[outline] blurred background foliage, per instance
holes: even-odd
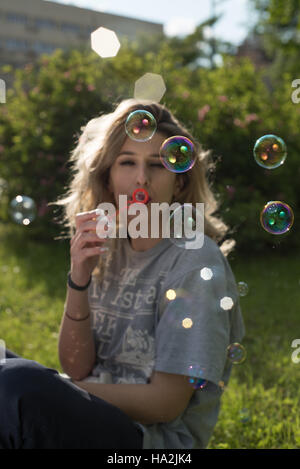
[[[297,76],[297,46],[299,39],[300,0],[272,1],[250,0],[258,14],[258,21],[248,38],[257,40],[267,59],[265,66],[259,67],[248,58],[242,58],[236,55],[231,44],[205,37],[205,28],[214,24],[219,18],[214,18],[198,26],[193,33],[185,37],[142,37],[135,43],[124,42],[116,58],[102,59],[90,50],[57,51],[50,56],[42,56],[37,63],[29,63],[23,68],[15,71],[2,65],[1,74],[13,74],[13,86],[7,91],[7,105],[1,105],[0,124],[0,172],[1,178],[0,221],[14,224],[9,212],[9,202],[19,194],[27,195],[37,203],[38,215],[29,228],[20,226],[23,235],[48,242],[61,235],[61,226],[53,219],[61,214],[61,209],[46,206],[64,193],[70,179],[69,157],[77,142],[81,128],[92,118],[113,110],[115,104],[134,95],[134,82],[147,72],[162,74],[167,90],[162,100],[188,128],[205,149],[211,149],[216,165],[216,172],[208,175],[220,204],[219,213],[232,228],[231,235],[237,240],[237,250],[245,253],[262,251],[279,245],[283,253],[300,247],[300,239],[297,224],[300,194],[298,188],[300,173],[299,159],[300,143],[298,135],[300,107],[291,101],[292,82]],[[256,164],[253,157],[253,148],[256,140],[266,134],[276,134],[285,140],[289,151],[284,166],[267,171]],[[260,226],[259,215],[265,204],[271,200],[282,200],[294,209],[295,223],[290,232],[280,236],[270,235]]]

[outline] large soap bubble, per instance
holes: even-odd
[[[185,172],[189,170],[194,166],[195,162],[195,150],[193,142],[187,138],[182,136],[174,136],[165,140],[162,145],[160,149],[160,157],[162,162],[166,168],[172,172],[177,173],[181,173]]]
[[[230,361],[234,364],[240,364],[244,362],[246,358],[246,351],[244,347],[240,344],[236,342],[231,344],[227,347],[227,356]]]
[[[287,150],[285,142],[279,137],[271,134],[263,136],[256,141],[253,152],[255,160],[260,166],[266,169],[274,169],[278,167],[283,164],[286,158],[287,154]]]
[[[140,142],[145,142],[151,139],[155,133],[157,128],[157,124],[155,119],[153,115],[149,112],[145,110],[137,110],[129,114],[126,121],[125,126],[125,130],[127,134],[132,140]]]
[[[277,201],[269,201],[264,207],[261,213],[260,217],[260,221],[263,228],[268,232],[272,234],[280,235],[289,231],[293,224],[294,220],[294,216],[293,211],[289,205],[283,202]]]

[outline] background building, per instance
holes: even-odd
[[[135,39],[140,33],[152,35],[163,33],[163,24],[154,23],[95,11],[41,0],[1,0],[0,7],[0,65],[8,64],[17,67],[21,67],[26,63],[34,61],[40,54],[47,53],[51,54],[55,49],[60,48],[64,49],[90,47],[90,33],[102,26],[115,31],[119,38],[126,37],[131,40]]]

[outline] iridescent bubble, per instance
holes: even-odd
[[[287,149],[285,143],[280,137],[270,134],[263,136],[256,141],[253,152],[255,160],[261,167],[268,169],[274,169],[278,167],[283,164],[286,158],[287,154]]]
[[[33,199],[27,196],[23,195],[18,195],[11,201],[10,206],[10,213],[12,217],[15,222],[21,225],[28,225],[35,219],[36,215],[37,207],[36,209],[36,204]]]
[[[245,408],[243,408],[239,413],[240,420],[242,423],[246,423],[250,421],[251,419],[251,417],[249,409]]]
[[[241,281],[242,282],[238,282],[238,291],[240,296],[246,296],[249,290],[248,286],[245,282]]]
[[[185,137],[181,136],[174,136],[165,140],[162,145],[160,149],[160,157],[163,164],[166,168],[172,172],[178,173],[182,173],[187,171],[191,169],[194,165],[196,160],[196,154],[194,145],[192,141]]]
[[[294,216],[293,211],[289,205],[283,202],[277,201],[271,201],[266,204],[261,212],[260,217],[260,221],[263,228],[268,232],[272,234],[281,234],[285,233],[290,230],[293,224],[294,220]]]
[[[192,387],[197,390],[202,389],[207,385],[208,381],[203,378],[205,371],[204,369],[197,365],[190,365],[188,369],[188,380]]]
[[[204,210],[202,210],[203,206],[196,208],[191,204],[183,204],[175,209],[171,214],[168,221],[170,229],[170,241],[178,247],[186,249],[198,249],[203,246],[204,238]]]
[[[234,364],[240,364],[244,362],[246,358],[246,351],[244,347],[241,344],[237,343],[231,343],[227,348],[227,356],[230,361]]]
[[[125,125],[125,129],[126,133],[132,140],[140,142],[145,142],[151,139],[155,133],[157,128],[157,124],[155,119],[153,115],[149,112],[144,110],[136,110],[128,115]]]

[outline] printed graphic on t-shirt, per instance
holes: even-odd
[[[90,307],[93,318],[93,327],[96,340],[96,347],[97,361],[119,377],[116,382],[146,382],[151,375],[154,364],[155,345],[154,332],[155,312],[159,293],[166,274],[163,269],[155,278],[144,278],[139,275],[140,269],[126,267],[121,270],[117,285],[112,272],[106,272],[99,286],[95,280],[90,290]]]
[[[115,357],[116,362],[118,362],[135,367],[140,369],[144,372],[147,377],[150,376],[154,363],[154,338],[149,334],[147,330],[134,330],[130,325],[124,335],[121,352]]]

